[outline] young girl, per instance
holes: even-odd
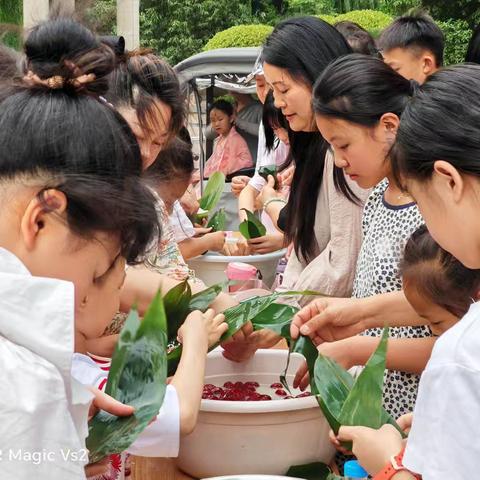
[[[212,104],[210,111],[210,118],[211,126],[219,136],[216,142],[213,153],[205,165],[204,177],[207,178],[217,171],[222,171],[226,176],[241,169],[253,166],[253,161],[247,143],[243,138],[236,130],[234,124],[234,107],[231,103],[224,100],[218,100]]]
[[[159,207],[160,211],[162,230],[162,238],[156,252],[149,257],[148,263],[155,270],[177,280],[183,281],[188,278],[194,280],[194,273],[188,267],[179,248],[169,218],[175,203],[182,196],[189,185],[194,168],[193,158],[191,147],[177,139],[171,145],[160,152],[156,160],[145,172],[145,176],[148,182],[157,192],[161,200]],[[222,251],[225,241],[225,232],[220,232],[206,233],[203,237],[192,239],[197,242],[196,248],[198,256],[208,250]]]
[[[153,197],[140,181],[141,166],[139,149],[132,133],[120,115],[97,97],[106,91],[106,75],[114,66],[113,52],[101,46],[90,32],[71,20],[57,19],[33,29],[25,45],[29,70],[25,81],[1,90],[0,121],[0,257],[0,310],[0,356],[2,365],[0,395],[0,449],[2,453],[2,475],[7,478],[27,478],[76,479],[84,477],[85,449],[88,408],[91,396],[69,375],[75,340],[74,329],[86,336],[97,334],[99,326],[91,324],[86,315],[98,295],[104,279],[118,263],[139,261],[151,240],[158,232]],[[27,461],[34,452],[46,452],[44,460]],[[75,452],[76,456],[67,456],[65,452]]]
[[[392,168],[386,159],[394,141],[402,112],[411,97],[411,84],[379,59],[359,54],[352,54],[336,61],[329,66],[316,84],[314,92],[314,105],[319,129],[334,151],[336,164],[363,188],[375,187],[365,207],[363,221],[363,240],[357,265],[353,297],[367,299],[372,296],[402,290],[402,281],[399,269],[407,239],[424,221],[412,198],[402,192],[393,180]],[[434,343],[428,328],[422,327],[391,328],[390,337],[394,340],[390,343],[384,392],[384,405],[387,411],[395,417],[411,411],[415,403],[419,379],[429,357]],[[323,344],[320,348],[321,353],[331,356],[347,367],[354,365],[364,365],[377,346],[381,329],[367,330],[365,336],[359,336],[330,344]],[[384,322],[389,323],[388,313],[384,312]],[[342,299],[340,303],[345,304],[348,300]]]
[[[392,166],[403,186],[416,201],[433,238],[466,267],[472,269],[480,269],[480,220],[478,215],[480,184],[480,129],[478,120],[480,79],[480,67],[470,65],[446,68],[431,76],[405,108],[392,157]],[[480,448],[477,441],[480,412],[478,399],[480,372],[478,357],[480,332],[480,309],[478,302],[472,305],[465,316],[438,339],[422,377],[404,458],[396,458],[401,471],[389,476],[383,474],[383,468],[393,470],[390,459],[401,452],[404,443],[397,432],[386,426],[378,431],[361,427],[347,427],[340,429],[340,440],[353,440],[353,450],[365,468],[378,479],[389,478],[410,480],[414,478],[412,471],[426,479],[443,480],[457,478],[471,478],[476,470]]]

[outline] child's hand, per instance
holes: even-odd
[[[263,206],[268,200],[269,200],[273,198],[283,198],[283,195],[276,190],[275,190],[274,186],[275,184],[275,180],[273,176],[269,174],[267,183],[263,188],[260,194],[259,193],[259,198]]]
[[[403,415],[397,419],[397,423],[404,433],[407,434],[410,432],[412,426],[413,420],[413,412],[408,414]]]
[[[309,375],[308,368],[306,361],[304,361],[298,369],[294,378],[293,385],[294,388],[299,388],[303,391],[305,390],[310,383],[310,379]]]
[[[218,343],[220,338],[226,331],[228,327],[224,320],[225,320],[224,314],[215,315],[215,312],[210,308],[207,312],[203,313],[199,311],[195,311],[189,314],[184,323],[178,332],[178,339],[180,343],[185,344],[192,342],[199,342],[200,345],[204,345],[208,348]]]
[[[342,426],[336,438],[338,442],[343,441],[353,442],[353,453],[363,467],[372,475],[374,475],[385,467],[390,458],[399,454],[404,446],[401,435],[394,426],[387,424],[377,430],[366,427],[358,427]]]
[[[250,181],[250,178],[246,176],[237,176],[232,178],[231,185],[231,190],[234,196],[238,197],[242,191]]]
[[[226,233],[222,231],[217,232],[205,233],[204,237],[207,242],[208,240],[208,250],[219,252],[223,250],[225,243]]]

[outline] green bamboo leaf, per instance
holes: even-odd
[[[386,366],[386,357],[388,341],[389,328],[385,327],[380,341],[375,351],[356,380],[342,408],[340,415],[339,420],[342,425],[365,426],[377,429],[386,423],[390,423],[394,426],[401,432],[401,430],[394,420],[383,408],[383,396],[384,374]]]
[[[175,341],[179,329],[185,320],[190,310],[190,302],[192,298],[191,289],[187,280],[180,283],[167,292],[164,298],[164,305],[167,319],[168,331],[168,342]]]
[[[257,316],[252,319],[252,323],[255,330],[268,329],[273,331],[284,338],[289,338],[291,321],[294,315],[298,312],[298,308],[289,305],[273,303],[264,310],[260,312]]]
[[[312,463],[303,465],[298,465],[290,467],[285,476],[298,478],[308,480],[338,480],[346,478],[334,474],[329,467],[325,464],[321,462]]]
[[[226,209],[222,208],[215,212],[214,214],[210,219],[207,225],[207,228],[212,228],[212,232],[225,231],[226,229],[226,215],[225,210]]]
[[[219,171],[212,174],[208,181],[202,196],[199,202],[201,209],[208,211],[210,211],[214,209],[220,199],[224,189],[225,181],[225,175]]]
[[[253,213],[246,209],[242,209],[247,213],[247,219],[242,222],[239,226],[239,231],[247,240],[264,236],[266,233],[266,228],[261,222]]]
[[[317,400],[329,424],[336,434],[341,424],[339,420],[342,407],[346,400],[354,383],[353,377],[345,370],[333,360],[323,355],[319,354],[315,363],[313,381],[310,386],[314,385],[317,393]]]
[[[275,182],[274,187],[275,191],[279,186],[277,175],[277,166],[274,164],[270,164],[272,165],[268,165],[260,167],[258,171],[258,174],[267,181],[268,181],[268,176],[270,176],[274,177]]]
[[[166,389],[167,363],[167,323],[162,298],[158,292],[140,324],[136,311],[129,315],[125,327],[121,333],[112,361],[106,392],[114,398],[135,408],[135,413],[128,417],[117,417],[101,410],[89,423],[89,435],[87,439],[87,447],[90,453],[90,462],[96,462],[110,454],[122,452],[130,446],[158,413],[162,405]]]

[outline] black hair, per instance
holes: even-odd
[[[273,91],[269,90],[263,106],[262,121],[265,137],[265,144],[268,151],[274,150],[278,145],[278,140],[275,136],[274,129],[279,128],[289,131],[288,122],[282,113],[281,110],[275,107],[274,102]]]
[[[381,33],[378,44],[381,51],[387,51],[396,48],[403,48],[424,50],[428,50],[434,55],[437,67],[443,66],[445,40],[443,32],[430,16],[421,11],[408,14],[397,18]]]
[[[411,178],[422,182],[430,179],[434,171],[434,163],[440,159],[450,163],[460,172],[480,178],[480,95],[480,65],[468,64],[445,68],[433,74],[408,103],[403,113],[395,143],[390,155],[394,175],[399,185],[404,185],[405,180]]]
[[[156,110],[155,101],[159,101],[171,108],[171,117],[169,125],[169,133],[173,139],[184,124],[185,116],[185,103],[178,78],[174,71],[165,60],[155,55],[148,49],[139,49],[117,55],[117,66],[110,76],[109,81],[109,88],[106,98],[118,109],[124,107],[134,108],[143,129],[150,130],[155,129],[156,119]]]
[[[159,232],[153,196],[140,180],[141,166],[140,150],[133,133],[120,115],[98,97],[107,90],[106,76],[114,67],[114,54],[108,47],[102,47],[90,31],[78,23],[68,18],[57,18],[35,26],[26,42],[27,68],[39,79],[32,84],[16,82],[3,89],[0,107],[0,181],[26,181],[39,187],[38,196],[47,211],[51,211],[43,193],[48,189],[56,189],[63,192],[67,199],[66,221],[73,233],[84,238],[91,238],[99,231],[111,233],[119,237],[121,253],[130,264],[140,260],[151,241]],[[82,86],[75,85],[74,79],[89,73],[96,75],[94,80]],[[60,75],[64,81],[54,89],[48,87],[44,81]]]
[[[226,115],[231,116],[234,114],[234,105],[230,102],[226,100],[221,99],[216,101],[212,104],[210,108],[210,112],[215,109],[219,110],[226,114]]]
[[[294,79],[312,87],[318,77],[332,60],[352,52],[343,36],[332,26],[317,17],[300,17],[286,20],[278,24],[263,46],[262,59],[267,63],[286,70]],[[289,134],[291,157],[296,166],[286,210],[285,234],[288,242],[293,242],[296,253],[309,262],[318,254],[314,231],[317,199],[321,185],[328,145],[318,132],[294,132],[290,130]],[[352,201],[358,200],[348,186],[343,171],[334,167],[334,180],[336,188]]]
[[[167,147],[161,150],[156,159],[145,171],[144,175],[150,183],[156,184],[176,180],[186,180],[190,178],[194,170],[194,163],[192,150],[192,146],[178,138],[172,141]]]
[[[480,23],[475,29],[472,34],[468,47],[466,55],[465,62],[475,63],[480,64]]]
[[[480,269],[473,270],[466,267],[458,260],[439,246],[431,236],[425,224],[412,234],[406,245],[401,268],[404,284],[413,286],[418,292],[427,297],[430,301],[460,318],[465,315],[479,292],[480,286]]]
[[[14,50],[0,43],[0,82],[9,82],[20,74],[20,70],[21,58],[20,54]]]
[[[335,23],[334,26],[345,38],[352,49],[353,52],[369,55],[378,56],[379,53],[372,35],[358,24],[354,22],[344,20]]]
[[[400,117],[412,94],[412,82],[406,79],[397,73],[383,61],[377,58],[360,54],[352,54],[335,60],[327,67],[314,86],[313,97],[313,107],[316,114],[340,119],[367,127],[374,127],[383,115],[388,112],[394,113]]]

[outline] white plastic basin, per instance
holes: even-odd
[[[237,256],[226,256],[216,253],[210,253],[190,259],[188,263],[191,269],[195,271],[197,277],[201,279],[208,286],[216,284],[228,280],[225,273],[228,263],[235,262],[243,262],[254,266],[262,273],[263,281],[270,289],[275,279],[275,275],[278,262],[286,253],[285,249],[270,253],[259,255]]]
[[[201,408],[197,425],[193,433],[181,439],[178,467],[195,478],[202,478],[226,475],[251,474],[284,475],[291,466],[319,461],[329,463],[335,451],[328,438],[329,426],[322,413],[315,398],[306,397],[295,399],[252,402],[242,401],[237,402],[227,401],[202,400]],[[227,381],[256,381],[263,385],[269,385],[279,380],[279,376],[285,366],[287,350],[258,350],[253,359],[243,363],[236,363],[225,360],[220,351],[214,351],[208,357],[205,382],[221,386]],[[295,373],[303,358],[300,354],[292,354],[287,380],[291,386]]]

